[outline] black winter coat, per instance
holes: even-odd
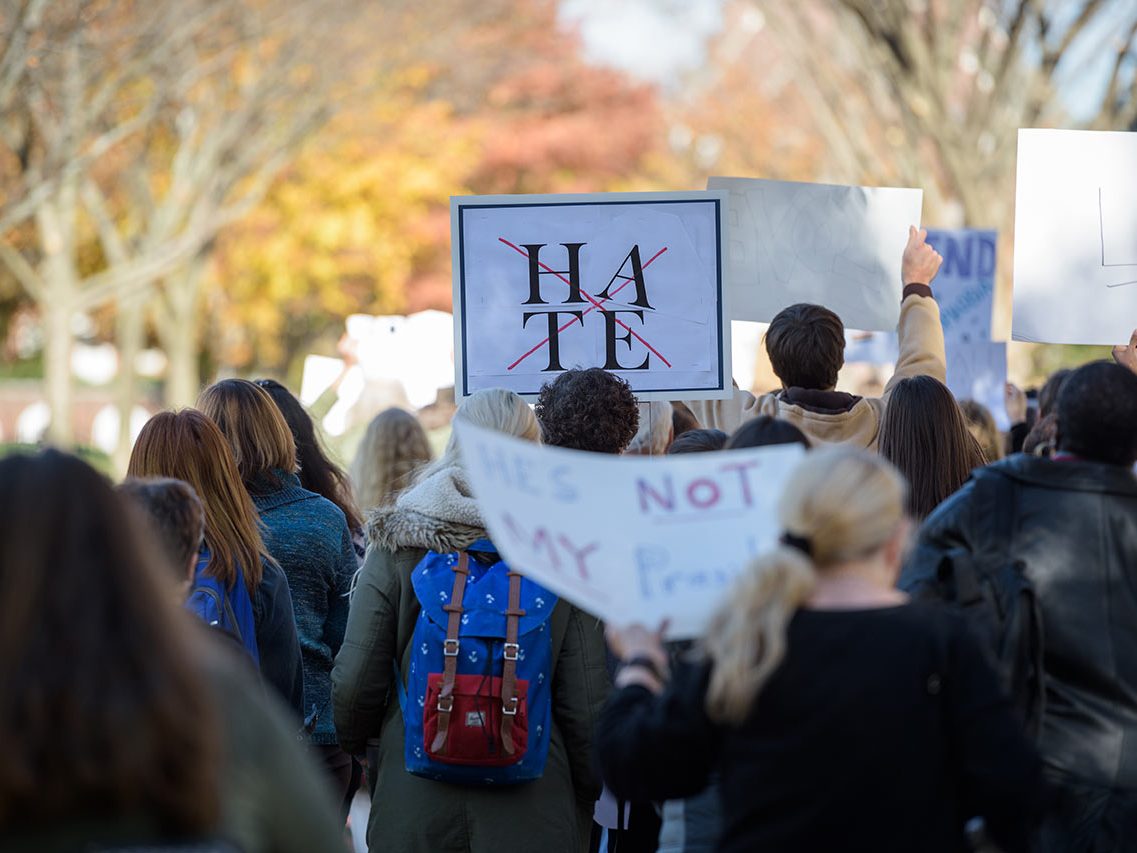
[[[1137,479],[1128,468],[1074,459],[1043,459],[1017,455],[977,471],[966,485],[931,514],[920,531],[918,546],[901,576],[900,587],[918,596],[936,590],[936,572],[942,560],[968,558],[989,572],[998,568],[991,561],[1009,558],[1020,561],[1039,598],[1042,619],[1045,708],[1038,744],[1049,775],[1071,794],[1081,792],[1067,822],[1088,831],[1109,825],[1111,809],[1127,811],[1133,823],[1115,843],[1076,846],[1080,849],[1133,849],[1127,844],[1137,844],[1137,651]],[[1050,849],[1074,849],[1072,838]],[[1100,796],[1086,797],[1086,789],[1099,792]]]

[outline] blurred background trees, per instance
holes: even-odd
[[[639,74],[630,49],[649,36],[628,27],[606,52],[596,50],[565,10],[577,6],[599,15],[622,11],[595,0],[168,0],[7,0],[0,10],[0,375],[42,377],[55,440],[68,442],[75,388],[71,354],[75,340],[114,342],[119,365],[114,394],[123,424],[140,393],[155,393],[155,403],[186,405],[219,371],[295,375],[306,352],[332,351],[345,315],[449,308],[449,195],[474,192],[549,192],[701,188],[709,174],[925,187],[927,224],[1000,228],[1003,239],[999,328],[1006,328],[1013,217],[1015,130],[1022,125],[1133,129],[1137,120],[1137,6],[1127,0],[704,0],[635,0],[665,23],[697,6],[719,23],[696,47],[697,60],[665,76]],[[141,352],[161,351],[156,384],[138,381]],[[1039,367],[1065,358],[1048,351]],[[666,56],[672,44],[647,45]]]

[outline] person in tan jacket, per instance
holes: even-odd
[[[940,313],[930,287],[943,259],[926,241],[926,230],[911,227],[902,261],[903,295],[898,329],[899,356],[894,373],[881,398],[866,398],[836,391],[837,374],[844,363],[845,334],[841,318],[825,307],[800,303],[784,309],[772,320],[764,340],[772,365],[783,386],[780,391],[759,396],[738,389],[730,400],[685,401],[704,427],[731,432],[755,416],[768,415],[787,420],[802,430],[814,445],[845,443],[868,449],[876,449],[880,423],[890,392],[901,379],[927,374],[942,382],[946,381],[946,361]]]

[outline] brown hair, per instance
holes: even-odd
[[[141,512],[157,542],[162,548],[178,580],[185,580],[190,562],[198,554],[203,541],[205,522],[204,508],[192,487],[180,480],[169,478],[128,478],[116,490]]]
[[[993,415],[987,407],[973,400],[963,400],[958,404],[967,422],[969,430],[979,444],[988,463],[997,461],[1005,456],[1003,448],[1004,443],[1003,436],[998,428]]]
[[[191,619],[173,603],[168,579],[157,571],[140,540],[136,519],[103,477],[77,458],[50,449],[34,456],[14,455],[0,461],[0,763],[0,824],[5,830],[41,828],[67,819],[142,816],[155,820],[168,837],[202,835],[215,830],[221,812],[217,787],[220,750],[217,714],[195,662]]]
[[[639,426],[639,410],[634,393],[624,379],[600,368],[569,369],[541,388],[534,409],[544,443],[553,446],[595,452],[615,454],[623,453],[636,434]]]
[[[183,480],[191,486],[202,501],[205,511],[205,541],[210,553],[210,563],[205,572],[231,588],[240,572],[251,596],[260,584],[262,573],[262,559],[270,559],[264,546],[254,505],[242,484],[229,446],[216,424],[198,410],[187,409],[177,412],[162,412],[150,419],[139,434],[129,462],[128,473],[131,477],[165,476]]]
[[[266,391],[250,381],[238,379],[227,379],[206,388],[198,398],[198,408],[216,423],[229,443],[242,481],[248,486],[263,475],[273,479],[273,469],[295,474],[297,468],[297,457],[295,440],[279,408]]]
[[[937,506],[966,482],[972,470],[986,464],[982,449],[968,429],[964,416],[950,391],[940,381],[928,376],[917,376],[900,381],[891,392],[881,422],[878,447],[880,454],[895,465],[909,482],[909,512],[915,520],[922,520]]]
[[[417,417],[401,409],[390,408],[377,415],[369,424],[354,457],[351,470],[360,505],[367,510],[393,503],[398,494],[411,483],[416,472],[431,461],[432,453],[426,434]]]
[[[774,371],[785,388],[798,387],[806,389],[828,390],[835,387],[839,370],[844,364],[845,336],[843,322],[834,312],[821,306],[808,304],[795,304],[779,312],[771,322],[765,336],[765,344]]]
[[[294,438],[301,487],[324,497],[336,505],[344,514],[349,530],[356,531],[362,528],[362,520],[353,495],[350,481],[346,473],[331,460],[323,447],[312,418],[301,402],[285,387],[272,379],[261,379],[254,382],[270,396],[280,411]]]

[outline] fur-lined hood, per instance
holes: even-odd
[[[438,471],[403,492],[393,506],[381,507],[373,511],[367,522],[367,532],[370,543],[390,551],[406,548],[422,548],[444,553],[465,549],[478,539],[487,537],[481,514],[462,468],[451,466]]]

